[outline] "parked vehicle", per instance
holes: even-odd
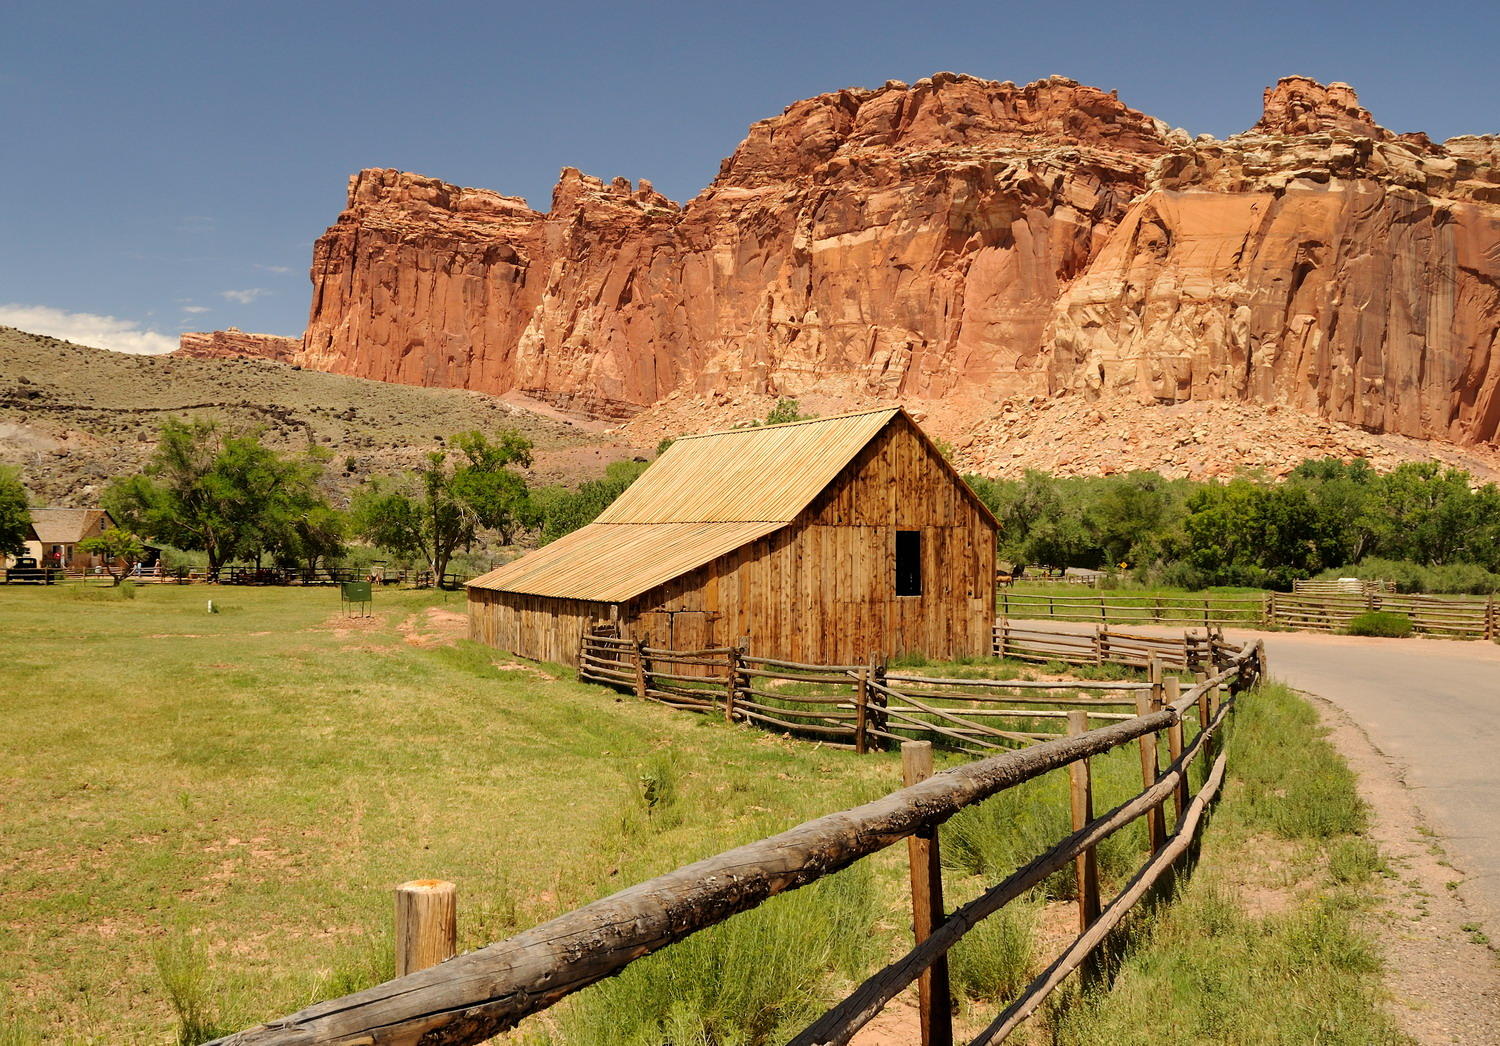
[[[52,584],[52,570],[39,566],[36,557],[26,556],[14,558],[5,573],[5,583]]]

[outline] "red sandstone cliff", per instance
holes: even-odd
[[[395,171],[367,170],[351,178],[348,208],[315,246],[311,319],[300,360],[310,366],[385,380],[528,394],[599,415],[630,416],[671,393],[750,392],[969,405],[968,417],[1014,395],[1123,390],[1164,402],[1207,397],[1284,404],[1370,429],[1467,441],[1493,441],[1500,426],[1500,146],[1494,138],[1456,139],[1442,145],[1379,128],[1348,86],[1287,77],[1266,93],[1264,116],[1251,131],[1225,141],[1190,139],[1098,90],[1058,77],[1024,87],[943,73],[924,81],[817,96],[755,125],[709,187],[683,207],[623,178],[608,184],[566,168],[545,215],[512,198]]]
[[[180,335],[179,346],[171,355],[182,357],[205,359],[246,357],[267,359],[282,362],[293,362],[302,350],[302,339],[246,332],[230,326],[227,330],[207,332],[185,332]]]

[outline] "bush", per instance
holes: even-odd
[[[1347,634],[1352,635],[1404,638],[1412,634],[1412,624],[1410,618],[1404,614],[1382,611],[1371,611],[1353,617],[1346,629]]]

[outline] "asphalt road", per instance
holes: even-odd
[[[1378,750],[1395,763],[1425,820],[1442,840],[1451,861],[1465,876],[1463,893],[1491,939],[1500,942],[1500,645],[1479,641],[1368,638],[1280,632],[1226,631],[1226,638],[1264,638],[1270,675],[1340,707],[1361,727]],[[1066,627],[1060,622],[1037,622],[1048,627]],[[1169,628],[1139,629],[1170,634]],[[1079,630],[1092,631],[1092,625],[1079,625]]]

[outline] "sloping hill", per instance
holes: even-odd
[[[152,451],[158,426],[165,416],[205,416],[263,429],[267,443],[288,451],[316,444],[334,453],[327,472],[331,488],[340,492],[366,476],[411,467],[452,432],[518,427],[536,443],[538,480],[588,478],[606,463],[635,451],[608,443],[598,425],[480,393],[392,384],[313,371],[264,360],[204,360],[119,354],[0,326],[0,462],[21,465],[27,488],[38,501],[69,503],[89,500],[109,477],[139,468]]]

